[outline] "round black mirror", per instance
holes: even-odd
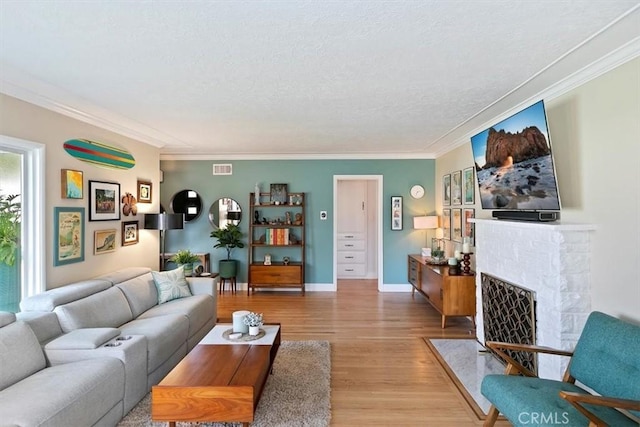
[[[170,207],[174,213],[182,213],[185,217],[185,223],[196,219],[202,213],[202,199],[196,191],[190,190],[182,190],[175,194],[171,200]]]
[[[230,198],[220,198],[211,205],[208,216],[209,217],[209,221],[214,229],[221,228],[225,228],[230,223],[236,225],[240,223],[242,215],[242,210],[238,202]]]

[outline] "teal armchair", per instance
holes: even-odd
[[[566,426],[575,427],[621,427],[628,426],[638,427],[640,418],[640,326],[629,323],[599,312],[592,312],[589,317],[573,352],[562,351],[540,346],[487,342],[487,346],[496,351],[507,363],[505,375],[486,375],[481,386],[481,393],[493,404],[483,426],[492,427],[501,413],[516,427]],[[535,374],[505,354],[504,349],[528,351],[572,357],[562,381],[538,378]]]

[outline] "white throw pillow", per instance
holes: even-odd
[[[158,305],[175,299],[192,296],[191,292],[185,277],[183,265],[173,270],[162,272],[151,271],[158,294]]]

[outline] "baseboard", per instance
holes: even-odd
[[[330,283],[305,283],[305,292],[336,292],[337,288],[336,284]],[[293,287],[289,288],[268,288],[257,288],[261,291],[278,292],[289,292],[294,291],[298,288]],[[236,288],[239,291],[245,291],[249,288],[247,283],[237,283]],[[228,290],[228,285],[226,285],[224,290]]]

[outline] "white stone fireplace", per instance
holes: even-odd
[[[536,303],[536,344],[560,349],[573,350],[587,317],[591,310],[590,281],[590,234],[596,227],[586,224],[521,222],[487,219],[475,219],[476,237],[476,299],[477,309],[476,320],[478,341],[485,344],[480,274],[486,273],[534,292]],[[538,355],[538,372],[540,377],[560,379],[566,369],[568,358],[545,355]]]

